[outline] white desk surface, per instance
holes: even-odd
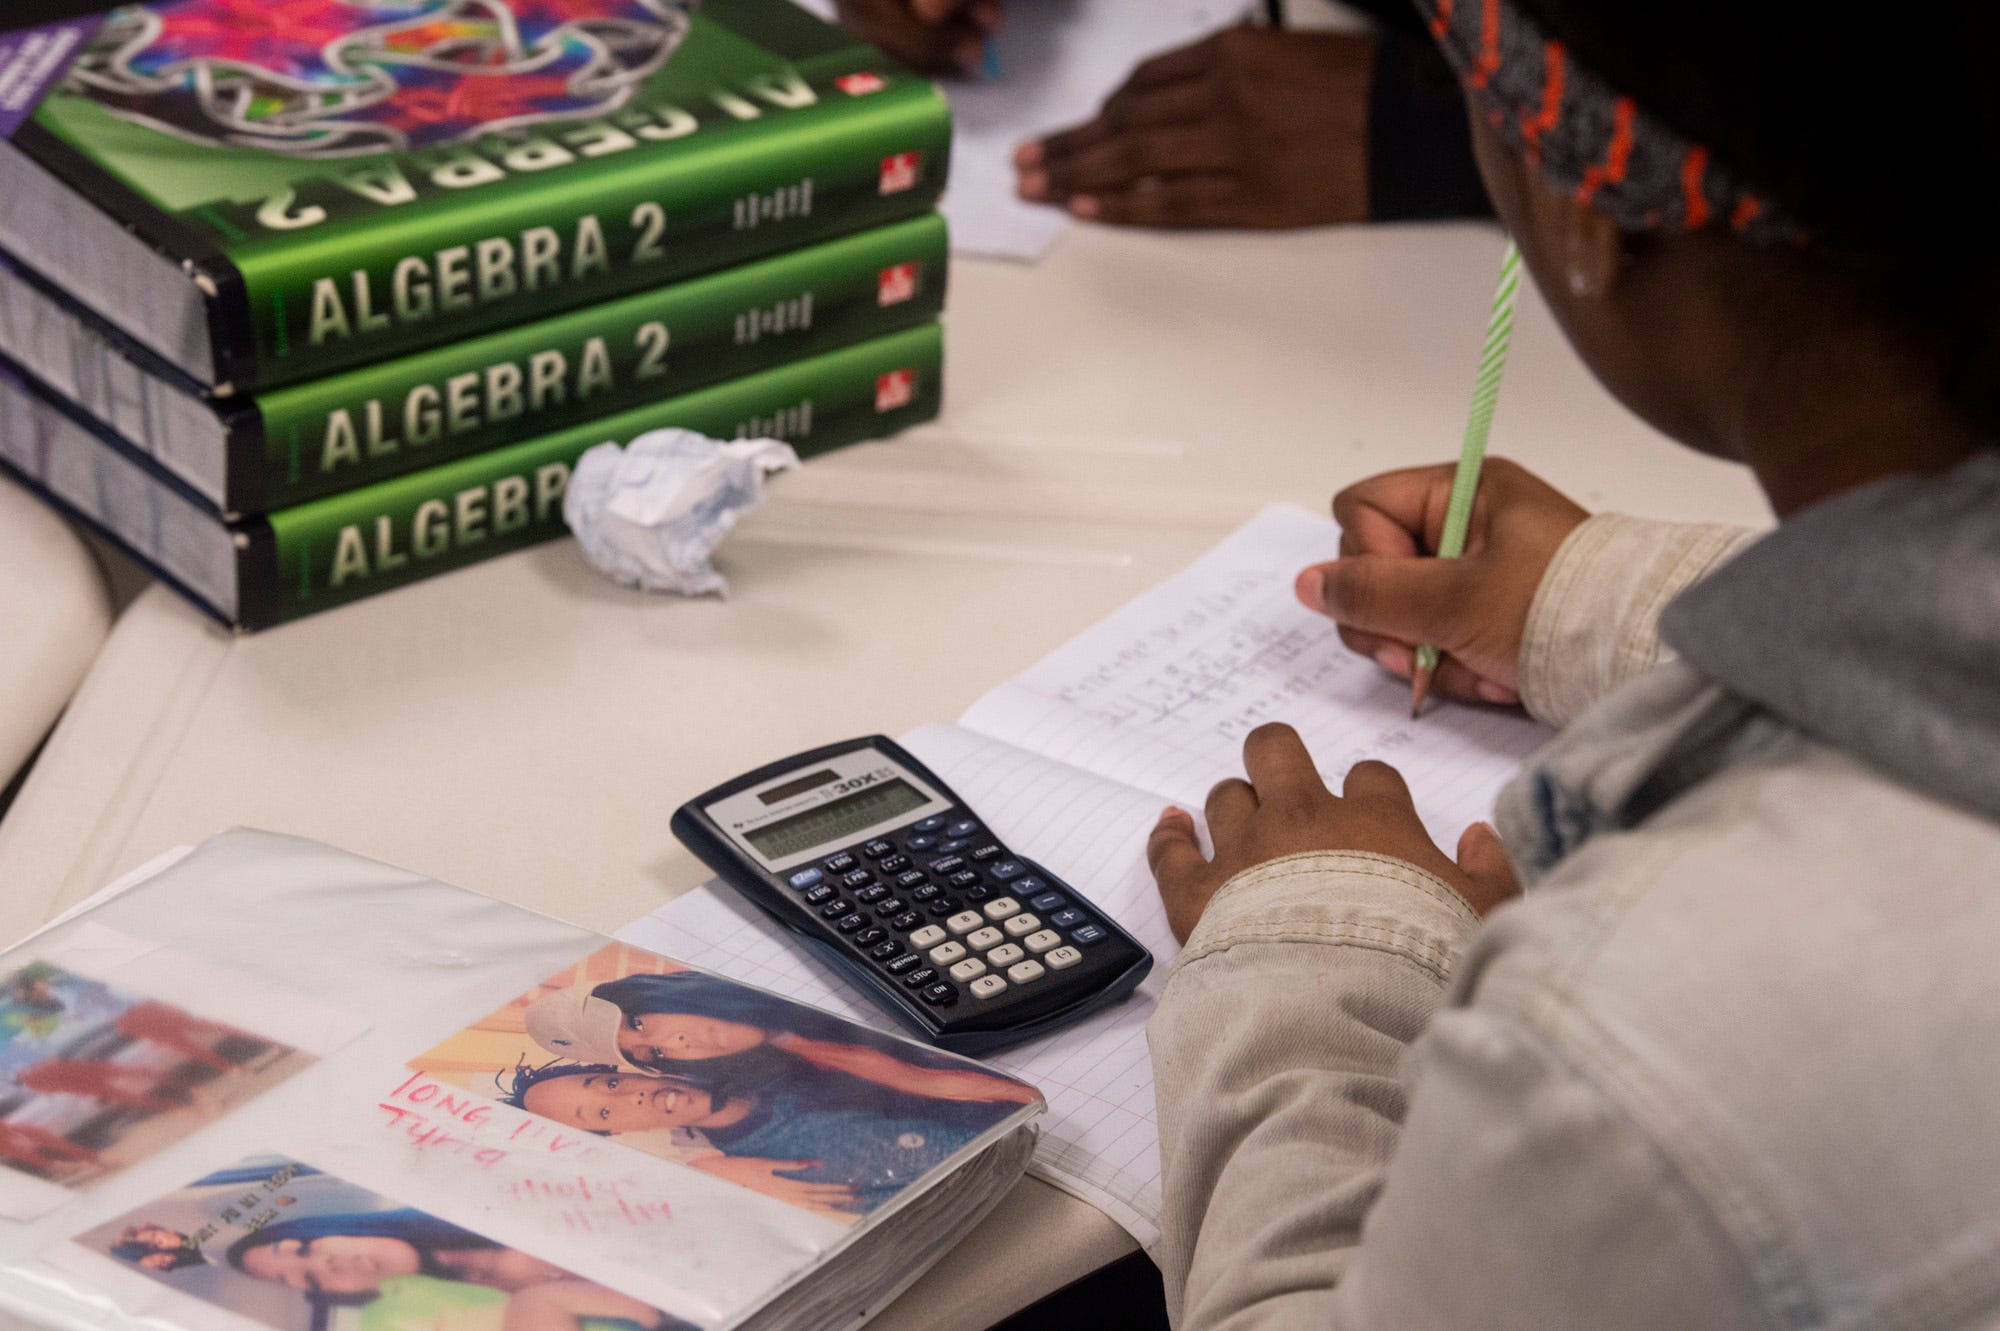
[[[1492,229],[1466,225],[1261,235],[1158,235],[1078,227],[1038,267],[962,262],[952,270],[946,412],[940,423],[809,463],[725,547],[729,600],[694,602],[638,596],[604,581],[561,541],[246,639],[221,634],[159,587],[144,594],[119,623],[0,831],[0,938],[12,938],[162,849],[241,824],[312,836],[609,932],[708,876],[667,830],[668,813],[687,795],[768,758],[834,739],[953,718],[980,694],[1191,558],[1270,500],[1321,506],[1335,489],[1370,472],[1454,456],[1502,240]],[[1493,447],[1540,470],[1585,503],[1653,515],[1767,521],[1748,476],[1660,441],[1591,383],[1533,296],[1525,299]],[[886,1331],[974,1331],[1132,1248],[1129,1238],[1093,1209],[1030,1179],[972,1237],[878,1319]]]
[[[47,734],[89,668],[113,623],[112,597],[101,568],[84,541],[31,493],[0,477],[0,701],[0,790],[6,787]]]

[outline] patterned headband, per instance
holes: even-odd
[[[1803,241],[1806,233],[1769,200],[1715,161],[1708,147],[1692,142],[1575,61],[1563,43],[1547,38],[1530,18],[1506,0],[1416,0],[1446,58],[1496,131],[1559,189],[1606,213],[1625,231],[1690,230],[1720,223],[1754,241]]]

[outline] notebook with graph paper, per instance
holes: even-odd
[[[1039,1086],[1050,1104],[1031,1172],[1100,1207],[1144,1245],[1158,1234],[1158,1139],[1145,1026],[1177,952],[1142,853],[1147,835],[1166,803],[1199,811],[1213,782],[1241,772],[1241,740],[1260,723],[1283,719],[1301,731],[1323,775],[1335,782],[1360,757],[1382,757],[1402,769],[1433,837],[1449,847],[1467,823],[1488,816],[1495,794],[1521,759],[1548,736],[1544,727],[1513,714],[1463,708],[1439,710],[1412,725],[1406,685],[1345,650],[1331,622],[1298,606],[1290,588],[1299,568],[1336,557],[1339,531],[1327,520],[1292,506],[1268,508],[1181,573],[1133,601],[977,702],[953,725],[927,725],[901,738],[904,745],[951,783],[1003,839],[1069,880],[1151,949],[1160,963],[1131,1002],[993,1057],[993,1066]],[[861,1021],[887,1026],[889,1019],[824,964],[798,950],[756,909],[712,883],[633,923],[619,937]]]

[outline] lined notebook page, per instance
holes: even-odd
[[[1040,1087],[1050,1102],[1033,1172],[1102,1208],[1145,1245],[1158,1236],[1158,1132],[1144,1028],[1176,951],[1142,855],[1146,835],[1166,802],[1199,811],[1211,784],[1241,771],[1241,739],[1259,724],[1280,718],[1299,728],[1324,775],[1334,784],[1359,757],[1383,757],[1403,770],[1431,833],[1449,850],[1466,823],[1488,816],[1496,790],[1549,732],[1519,716],[1441,705],[1412,725],[1406,685],[1346,651],[1330,623],[1297,605],[1290,587],[1298,568],[1336,556],[1338,532],[1327,520],[1291,506],[1266,510],[1186,570],[1116,612],[973,706],[957,727],[928,725],[904,739],[907,747],[948,781],[1010,844],[1072,883],[1155,952],[1156,969],[1132,1001],[1072,1028],[1007,1051],[990,1061]],[[892,1021],[727,890],[711,885],[681,897],[622,932],[621,938],[888,1029]]]

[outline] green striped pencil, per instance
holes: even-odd
[[[1505,252],[1485,338],[1443,530],[1436,557],[1449,559],[1461,556],[1463,549],[1510,343],[1520,279],[1520,254],[1511,237]],[[1439,657],[1437,647],[1427,644],[1417,648],[1412,681],[1412,719],[1421,713]]]

